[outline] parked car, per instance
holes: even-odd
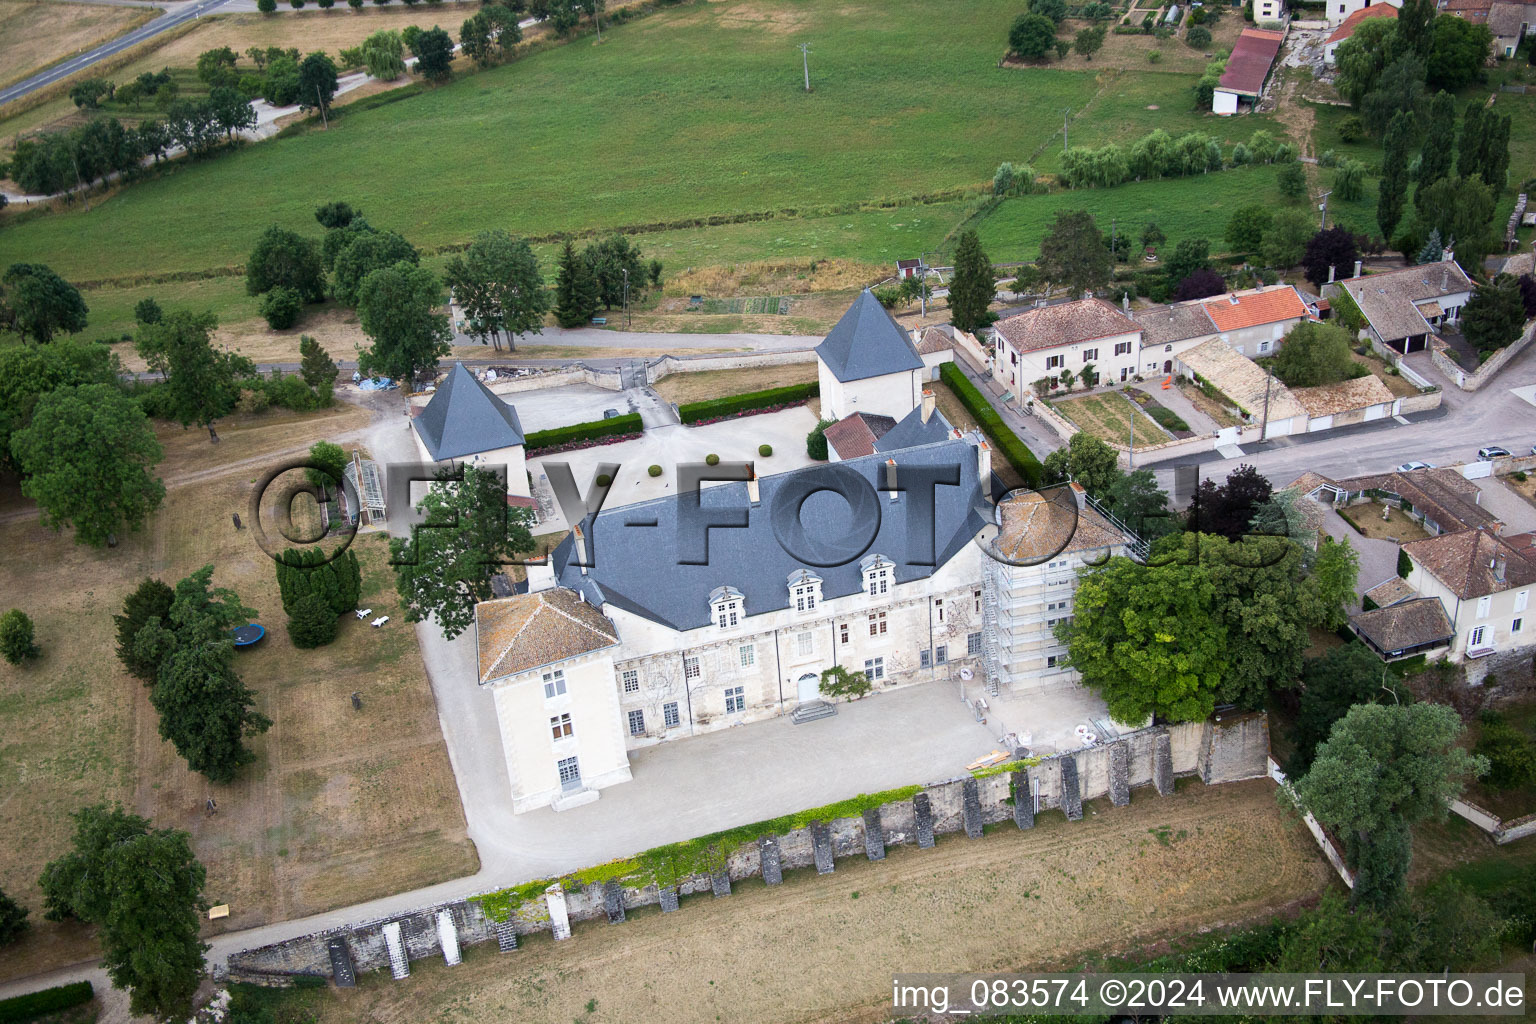
[[[1432,464],[1422,461],[1410,461],[1396,467],[1396,472],[1409,472],[1417,470],[1436,468]]]
[[[1478,450],[1478,460],[1489,461],[1495,458],[1511,456],[1511,452],[1506,448],[1499,446],[1486,446]]]

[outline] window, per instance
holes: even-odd
[[[1476,626],[1471,631],[1469,635],[1468,646],[1469,650],[1476,649],[1484,646],[1484,641],[1486,633],[1486,627],[1482,626]]]
[[[745,710],[744,687],[738,686],[725,689],[725,705],[727,714],[740,713]]]
[[[668,702],[663,705],[663,713],[664,725],[668,728],[676,727],[680,724],[679,707],[678,702]]]
[[[934,614],[938,616],[940,622],[944,622],[944,599],[940,597],[933,598],[933,608]]]
[[[1132,342],[1121,342],[1115,344],[1114,353],[1117,356],[1129,354],[1131,352]]]
[[[869,631],[869,635],[873,637],[886,634],[887,630],[887,613],[883,611],[877,613],[873,613],[868,616]]]
[[[564,713],[550,718],[550,723],[553,739],[557,741],[571,737],[573,733],[570,713]]]
[[[1481,619],[1487,618],[1491,609],[1491,596],[1484,596],[1479,598],[1476,610],[1476,618]]]
[[[795,607],[797,611],[806,611],[814,609],[816,605],[816,588],[811,585],[805,585],[794,588]]]
[[[1258,352],[1261,354],[1267,354],[1271,349],[1271,342],[1266,340],[1261,340],[1258,344]]]
[[[948,660],[947,645],[938,645],[935,650],[935,659],[937,664],[946,664]]]
[[[1517,617],[1512,620],[1511,627],[1511,633],[1517,633],[1522,631],[1523,624],[1523,620],[1521,617]]]
[[[690,680],[698,678],[701,674],[699,657],[691,657],[685,656],[683,662],[686,680]]]
[[[865,665],[865,674],[867,679],[871,681],[877,681],[883,679],[885,675],[883,661],[883,657],[875,657],[877,658],[867,659]]]
[[[553,670],[555,671],[542,674],[545,699],[551,699],[567,692],[562,670]]]
[[[1122,367],[1120,370],[1120,381],[1125,382],[1129,377],[1131,371],[1129,367]]]
[[[814,651],[814,634],[808,631],[797,633],[797,648],[798,656],[803,657],[808,657],[812,655]]]
[[[850,624],[845,622],[840,624],[839,629],[839,642],[843,644],[849,643]]]
[[[574,757],[557,760],[557,770],[562,790],[568,792],[581,789],[581,780],[578,759]]]
[[[755,645],[749,644],[738,648],[741,668],[750,668],[755,666]]]
[[[932,663],[932,652],[927,649],[920,650],[920,669],[927,669],[931,667]]]
[[[1018,360],[1017,359],[1017,353],[1010,351],[1010,364],[1016,365]]]
[[[638,692],[639,688],[637,670],[624,670],[622,676],[623,692],[628,693],[633,693]]]
[[[888,568],[881,567],[867,574],[867,588],[870,598],[885,594],[889,591],[890,573]]]
[[[1047,357],[1046,365],[1047,369],[1056,369],[1061,368],[1064,364],[1064,356],[1057,355]]]
[[[716,620],[718,628],[727,628],[736,626],[739,622],[739,608],[736,602],[727,602],[717,606],[716,613]]]
[[[982,650],[982,635],[980,631],[967,634],[967,656],[976,656],[980,654]]]
[[[1084,363],[1090,362],[1098,358],[1098,348],[1084,349],[1082,353]]]
[[[1058,660],[1058,656],[1054,655],[1048,655],[1046,659],[1048,669],[1049,668],[1053,668],[1057,666]]]
[[[974,612],[979,614],[981,611],[982,599],[982,592],[979,588],[973,591],[973,598]]]
[[[1165,347],[1165,352],[1172,352],[1172,344],[1166,344]]]
[[[1516,593],[1514,601],[1514,606],[1513,611],[1517,613],[1525,611],[1528,606],[1530,590],[1524,590]]]
[[[628,712],[628,722],[629,732],[631,736],[639,736],[645,734],[644,714],[642,710],[632,710]]]

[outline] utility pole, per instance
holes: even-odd
[[[1118,258],[1116,246],[1117,242],[1116,225],[1116,218],[1112,215],[1112,232],[1111,247],[1112,265],[1118,262]]]
[[[1325,191],[1318,197],[1321,201],[1319,208],[1321,212],[1321,223],[1320,230],[1327,230],[1327,199],[1331,195],[1331,191]]]
[[[322,116],[323,128],[328,130],[328,119],[326,113],[325,104],[318,81],[315,86],[317,96],[317,100]]]
[[[809,43],[802,43],[798,45],[802,52],[803,60],[804,82],[805,91],[811,91],[808,68]]]
[[[1266,368],[1266,387],[1262,417],[1261,422],[1261,431],[1259,441],[1262,442],[1266,439],[1267,431],[1267,420],[1273,374],[1272,369]]]
[[[630,317],[628,305],[628,283],[627,268],[621,268],[623,276],[623,307],[626,323],[626,330],[630,325]]]

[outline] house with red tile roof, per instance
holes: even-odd
[[[1336,26],[1361,10],[1381,6],[1401,7],[1402,0],[1326,0],[1324,13],[1327,23],[1332,26]],[[1444,0],[1440,6],[1444,7]]]
[[[1213,112],[1222,115],[1237,114],[1245,101],[1250,109],[1257,103],[1284,38],[1284,31],[1246,28],[1242,32],[1226,64],[1226,68],[1213,95]]]
[[[1369,6],[1363,7],[1348,16],[1325,40],[1324,53],[1325,64],[1334,65],[1338,47],[1355,33],[1362,22],[1374,18],[1385,18],[1396,19],[1397,9],[1388,4],[1379,3]]]

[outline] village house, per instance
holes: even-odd
[[[1397,8],[1387,3],[1376,3],[1358,9],[1345,18],[1324,41],[1324,61],[1330,66],[1336,64],[1336,55],[1338,47],[1351,36],[1365,20],[1375,18],[1386,18],[1395,19],[1397,15]]]
[[[1536,585],[1536,566],[1495,533],[1487,529],[1475,529],[1409,542],[1401,547],[1413,566],[1405,581],[1419,596],[1439,599],[1456,634],[1447,656],[1453,661],[1479,658],[1499,651],[1530,646],[1533,640],[1532,630],[1526,628],[1531,591]]]
[[[1377,499],[1396,503],[1421,523],[1427,532],[1436,535],[1472,530],[1502,531],[1502,523],[1481,504],[1482,491],[1454,469],[1432,468],[1402,472],[1397,471],[1333,480],[1315,473],[1304,474],[1290,485],[1323,504],[1337,507]]]
[[[1364,333],[1383,354],[1394,353],[1400,355],[1427,349],[1429,337],[1441,324],[1455,324],[1472,291],[1470,279],[1450,256],[1442,261],[1364,276],[1357,276],[1325,285],[1323,295],[1332,301],[1341,291],[1355,302],[1367,322]]]
[[[1393,8],[1401,7],[1401,0],[1326,0],[1326,19],[1330,25],[1336,25],[1348,19],[1359,12],[1381,6],[1389,6]]]

